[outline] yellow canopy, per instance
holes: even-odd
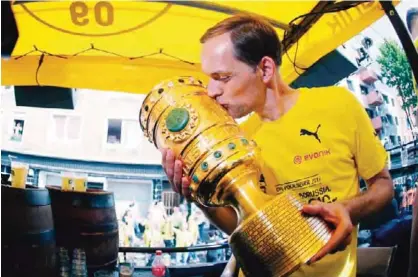
[[[12,4],[19,31],[19,38],[10,59],[2,59],[2,85],[43,85],[145,93],[161,80],[178,75],[202,75],[199,62],[200,46],[199,39],[206,29],[232,14],[240,11],[256,13],[265,17],[273,23],[282,41],[286,29],[288,34],[283,42],[288,49],[288,53],[283,55],[283,64],[280,71],[288,83],[298,78],[293,61],[297,47],[296,65],[302,68],[306,68],[378,19],[384,14],[378,2],[363,3],[358,5],[352,1],[337,2],[331,1],[280,1],[276,2],[198,1],[173,2],[131,1],[61,1],[47,2],[17,1]],[[357,5],[347,10],[323,13],[332,9],[340,9],[342,5]],[[291,20],[313,11],[311,16],[303,16],[293,22],[298,28],[288,25]]]

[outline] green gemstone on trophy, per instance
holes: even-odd
[[[242,139],[241,140],[244,145],[246,145],[248,144],[248,140],[244,138]]]
[[[237,147],[236,146],[235,144],[231,142],[231,143],[228,144],[228,148],[231,150],[233,150]]]
[[[183,130],[187,125],[189,121],[189,112],[184,108],[175,108],[169,113],[166,119],[166,123],[167,129],[171,132],[178,132]]]
[[[192,179],[194,183],[198,183],[199,181],[199,179],[197,175],[195,175],[197,174],[193,175]]]
[[[207,162],[203,162],[201,165],[201,169],[204,171],[207,171],[208,169],[208,163]]]
[[[214,157],[218,159],[219,158],[223,155],[222,154],[220,151],[216,151],[214,154]]]

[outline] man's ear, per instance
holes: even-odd
[[[276,71],[276,65],[272,58],[266,56],[262,58],[259,64],[259,68],[261,69],[262,79],[265,84],[268,84],[274,78]]]

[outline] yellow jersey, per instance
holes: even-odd
[[[370,119],[361,104],[352,93],[342,87],[325,87],[327,88],[301,89],[297,102],[290,110],[279,119],[273,122],[262,122],[258,115],[253,115],[241,125],[243,130],[249,138],[254,140],[260,148],[263,162],[260,180],[260,188],[268,194],[275,195],[288,191],[292,191],[305,203],[309,203],[314,200],[330,203],[353,198],[359,194],[359,176],[367,180],[377,174],[386,166],[387,154],[376,134]],[[295,277],[355,277],[356,271],[357,229],[354,230],[351,244],[343,251],[328,255],[321,260],[311,265],[303,265],[290,276]]]

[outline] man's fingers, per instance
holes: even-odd
[[[167,150],[166,148],[162,148],[160,151],[162,155],[162,164],[164,168],[166,165],[166,160]]]
[[[310,215],[320,215],[323,211],[323,207],[322,205],[312,204],[307,204],[309,205],[304,205],[302,209],[303,212]]]
[[[187,177],[183,177],[181,183],[181,187],[182,193],[184,197],[189,198],[191,197],[190,184],[190,179]]]
[[[327,254],[338,247],[346,238],[351,232],[351,231],[350,227],[346,221],[343,221],[339,224],[338,224],[329,241],[323,247],[320,251],[311,258],[309,263],[312,263],[317,261],[321,259]]]
[[[183,166],[181,161],[176,159],[174,168],[173,185],[178,189],[176,190],[181,191],[181,186],[183,173],[182,170]]]
[[[332,254],[337,253],[339,251],[344,251],[351,242],[351,232],[343,241],[338,247],[330,252]]]
[[[352,237],[351,236],[351,232],[336,249],[330,252],[332,254],[333,254],[339,251],[344,251],[346,248],[351,242]]]
[[[174,174],[175,161],[175,157],[174,154],[172,150],[168,150],[166,156],[166,160],[165,167],[167,176],[170,182],[174,181],[173,180]]]

